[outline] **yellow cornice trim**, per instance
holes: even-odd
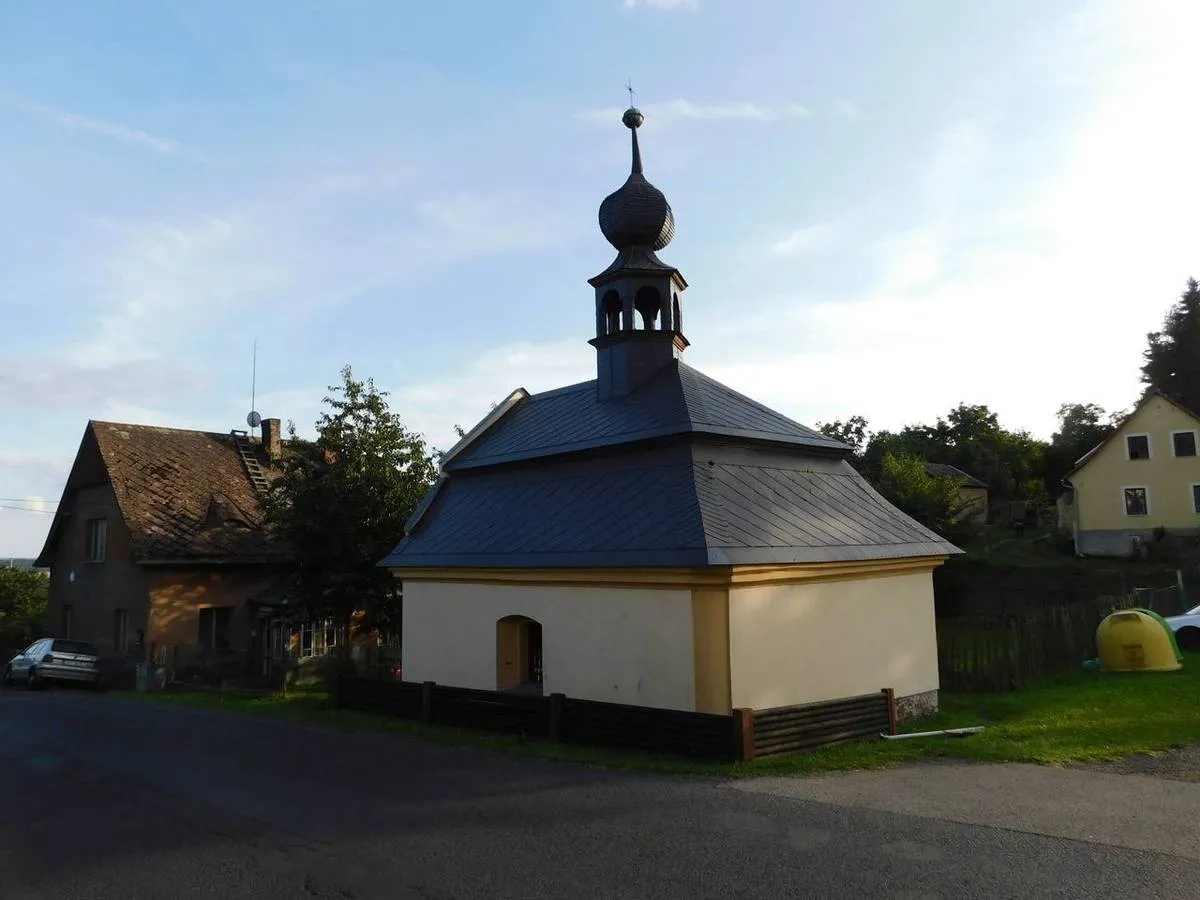
[[[946,560],[947,556],[927,556],[918,558],[775,565],[720,566],[683,568],[609,568],[545,569],[457,568],[392,569],[393,575],[403,581],[421,581],[483,583],[511,585],[544,585],[684,589],[712,587],[742,587],[755,585],[849,580],[933,571]]]

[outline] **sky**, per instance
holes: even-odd
[[[586,282],[613,258],[595,223],[598,203],[628,175],[627,78],[646,117],[640,136],[646,173],[675,209],[676,239],[660,256],[685,273],[686,362],[806,424],[863,414],[875,430],[934,420],[960,402],[988,404],[1006,427],[1049,438],[1060,404],[1080,401],[1120,410],[1136,399],[1144,340],[1200,266],[1200,192],[1193,36],[1200,30],[1200,3],[1063,0],[830,2],[797,0],[447,0],[433,5],[382,0],[67,0],[0,6],[0,557],[36,555],[89,418],[226,432],[243,427],[251,404],[308,434],[342,365],[376,381],[407,425],[442,449],[516,387],[542,391],[593,377],[593,292]]]

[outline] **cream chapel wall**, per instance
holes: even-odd
[[[893,688],[899,698],[938,690],[937,652],[932,579],[930,571],[850,580],[743,587],[731,589],[729,602],[731,705],[760,709],[853,696]]]
[[[403,616],[405,680],[493,690],[497,687],[497,620],[510,615],[528,616],[542,625],[544,694],[559,692],[575,698],[688,710],[694,709],[695,694],[691,590],[508,585],[409,580],[405,581]]]

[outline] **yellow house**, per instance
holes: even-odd
[[[1072,529],[1077,555],[1132,555],[1140,542],[1150,541],[1158,527],[1175,534],[1200,534],[1200,417],[1159,391],[1150,391],[1113,434],[1082,457],[1065,479],[1069,489],[1059,506],[1061,524]]]
[[[679,361],[688,343],[683,334],[683,275],[656,255],[673,237],[674,218],[664,196],[643,177],[636,130],[643,117],[632,108],[623,117],[633,139],[633,169],[626,183],[600,206],[600,229],[618,252],[610,267],[594,278],[596,378],[535,395],[517,389],[441,458],[439,480],[408,521],[404,538],[382,564],[404,582],[403,651],[405,678],[462,687],[550,694],[633,705],[728,714],[734,708],[762,709],[895,690],[901,715],[937,708],[938,673],[932,571],[957,549],[888,503],[850,466],[849,448],[740,394]]]

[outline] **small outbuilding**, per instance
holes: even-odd
[[[637,140],[643,114],[631,108],[622,119],[633,135],[630,177],[600,205],[599,226],[618,254],[594,279],[596,379],[537,394],[516,390],[443,457],[438,482],[415,511],[398,546],[382,563],[404,582],[403,651],[406,678],[468,688],[564,693],[572,698],[728,714],[733,707],[762,709],[895,689],[901,713],[936,709],[938,678],[932,571],[957,549],[889,504],[848,463],[851,449],[727,387],[683,363],[685,278],[657,255],[674,237],[674,216],[663,194],[645,179]]]

